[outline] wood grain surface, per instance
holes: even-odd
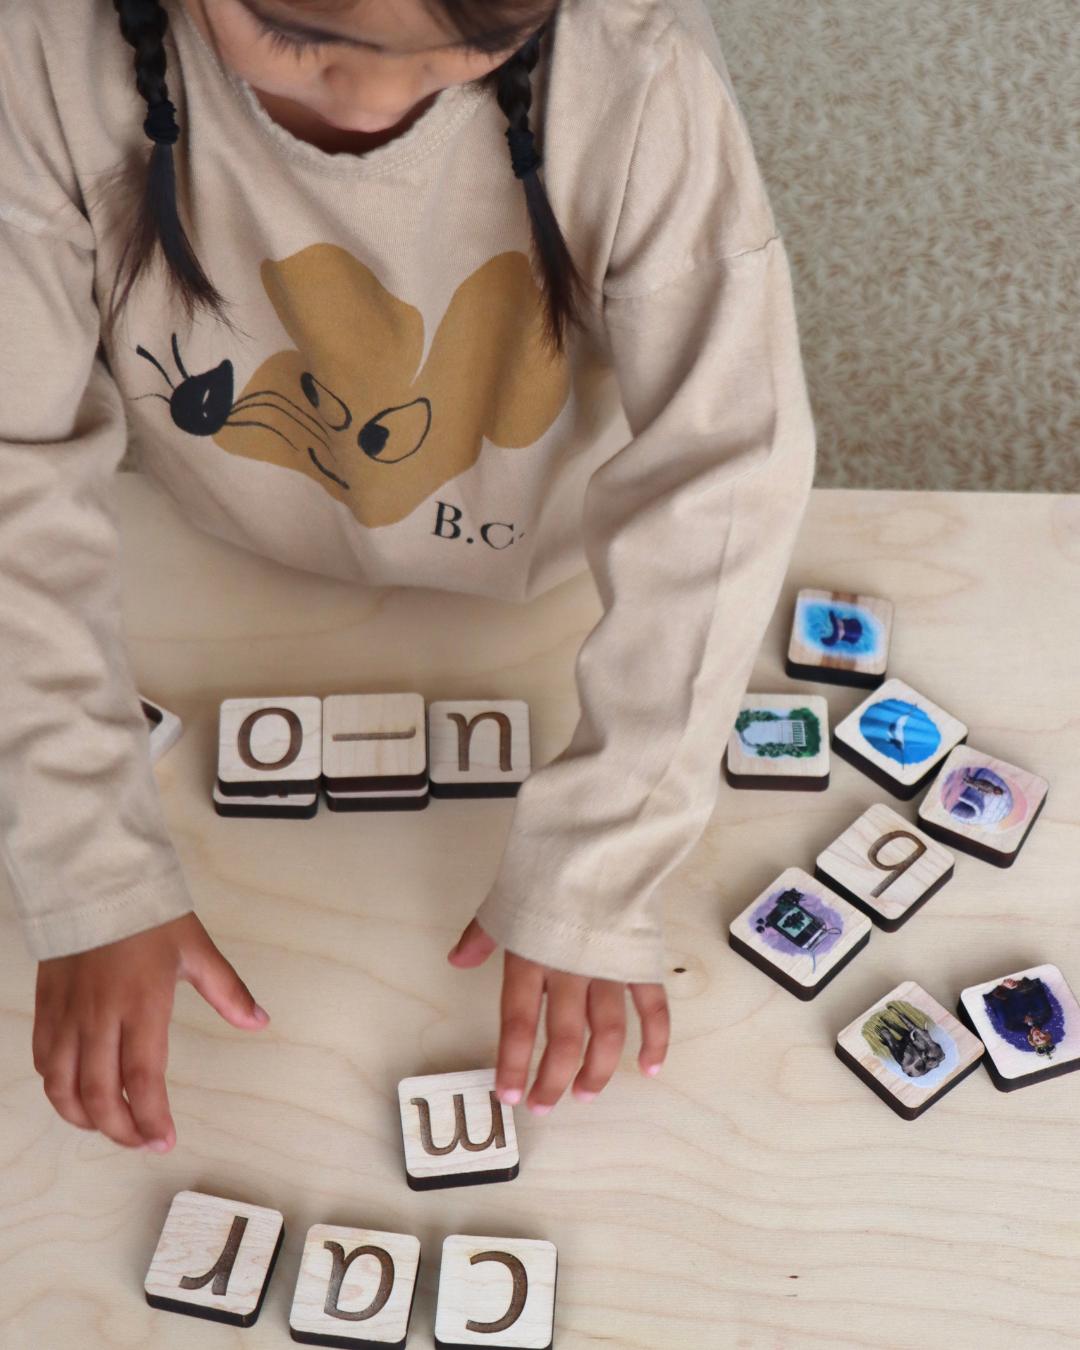
[[[493,877],[514,804],[509,799],[439,800],[423,812],[319,813],[313,820],[224,819],[212,810],[219,704],[224,697],[417,690],[427,698],[520,698],[529,701],[535,767],[562,750],[576,721],[573,656],[601,610],[587,572],[525,607],[404,588],[365,590],[274,565],[192,529],[139,474],[116,478],[125,560],[124,611],[139,691],[180,715],[185,732],[154,769],[201,920],[273,1019],[262,1032],[232,1029],[185,983],[177,989],[167,1077],[179,1142],[167,1156],[134,1153],[61,1121],[44,1096],[30,1050],[36,967],[23,946],[5,883],[0,902],[0,1344],[6,1349],[283,1347],[304,1237],[312,1222],[416,1234],[423,1252],[409,1347],[431,1346],[441,1242],[454,1232],[550,1240],[558,1247],[557,1350],[847,1350],[1009,1350],[1080,1345],[1080,1073],[1002,1094],[981,1068],[915,1122],[899,1119],[834,1056],[836,1032],[903,980],[915,979],[949,1007],[966,985],[1048,961],[1080,987],[1080,497],[815,490],[788,578],[755,666],[752,687],[824,693],[833,725],[866,695],[861,689],[790,682],[781,672],[795,592],[809,585],[888,596],[897,604],[889,668],[968,723],[970,744],[1045,776],[1047,804],[1012,869],[958,855],[955,877],[898,933],[882,933],[814,1002],[802,1004],[727,947],[727,923],[785,867],[813,860],[882,793],[863,773],[839,761],[824,793],[720,791],[710,827],[666,887],[674,1045],[655,1082],[636,1072],[632,1040],[614,1082],[589,1106],[566,1100],[544,1119],[517,1110],[522,1173],[513,1183],[414,1194],[404,1184],[397,1093],[400,1078],[494,1062],[500,963],[458,972],[444,958]],[[141,1285],[172,1195],[185,1187],[272,1207],[285,1214],[285,1241],[257,1325],[242,1330],[148,1308]],[[917,800],[893,806],[913,822]]]

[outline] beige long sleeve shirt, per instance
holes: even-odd
[[[168,85],[182,133],[173,149],[182,212],[200,262],[228,300],[235,332],[202,311],[188,324],[157,263],[133,291],[114,348],[100,344],[101,317],[123,243],[98,178],[126,156],[149,154],[131,60],[110,0],[59,6],[0,0],[0,842],[29,950],[37,959],[85,950],[165,922],[194,908],[163,817],[120,617],[118,537],[109,484],[132,436],[142,465],[199,528],[271,559],[361,585],[428,586],[524,602],[589,567],[604,608],[575,661],[580,717],[568,747],[520,786],[502,859],[477,917],[502,945],[557,968],[632,982],[662,979],[661,883],[699,838],[717,800],[720,757],[787,567],[814,475],[815,439],[800,353],[789,266],[711,21],[700,0],[563,0],[550,48],[535,70],[532,117],[551,206],[594,299],[561,359],[545,349],[524,193],[510,166],[504,118],[492,94],[474,85],[450,86],[403,135],[362,155],[330,154],[280,127],[205,41],[178,1],[169,4]]]

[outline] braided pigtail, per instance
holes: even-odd
[[[114,0],[122,35],[133,48],[137,89],[149,107],[142,127],[153,142],[140,194],[129,184],[129,219],[111,302],[105,322],[105,332],[111,339],[118,317],[141,270],[159,245],[163,254],[170,286],[180,299],[190,322],[197,304],[207,305],[228,325],[223,309],[227,303],[206,275],[193,250],[178,214],[173,146],[179,135],[174,106],[168,98],[164,36],[168,26],[168,15],[159,0]]]
[[[537,171],[544,161],[536,149],[534,134],[528,124],[532,97],[531,74],[539,58],[541,40],[550,25],[545,24],[533,34],[511,58],[485,78],[494,84],[497,100],[510,125],[506,131],[514,173],[523,183],[530,220],[534,249],[541,267],[546,298],[545,315],[545,337],[560,355],[564,350],[566,325],[582,323],[580,306],[586,283],[574,263]]]

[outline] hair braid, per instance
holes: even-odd
[[[179,296],[190,322],[197,304],[209,309],[232,330],[234,326],[224,312],[228,302],[207,277],[192,248],[179,216],[172,146],[180,134],[166,84],[167,59],[164,38],[168,28],[168,14],[161,0],[113,0],[124,40],[133,47],[137,89],[149,108],[142,127],[153,143],[141,183],[127,161],[108,174],[108,191],[115,187],[129,198],[125,240],[104,325],[105,338],[111,343],[115,326],[133,285],[160,245],[171,289]],[[523,181],[535,257],[541,271],[545,298],[544,336],[559,354],[563,353],[567,323],[581,323],[580,301],[587,284],[574,264],[537,171],[542,162],[528,121],[532,98],[531,74],[539,59],[541,39],[550,27],[550,19],[512,56],[480,81],[491,85],[509,124],[507,132],[513,172]]]
[[[513,56],[488,77],[494,82],[497,100],[509,123],[506,135],[510,145],[514,171],[522,180],[529,214],[533,243],[544,280],[547,301],[545,330],[547,338],[557,351],[563,351],[566,323],[581,323],[580,301],[586,283],[575,266],[549,201],[545,188],[537,173],[543,159],[535,150],[529,119],[532,97],[531,74],[539,58],[541,40],[549,28],[550,21],[534,33]]]
[[[135,199],[112,295],[104,326],[110,338],[131,288],[159,245],[165,260],[167,280],[174,295],[178,295],[190,323],[196,304],[206,305],[229,325],[224,309],[228,303],[206,275],[190,243],[177,208],[175,170],[172,147],[179,133],[164,135],[166,122],[176,123],[166,84],[167,61],[164,38],[170,20],[160,0],[114,0],[123,38],[133,47],[136,87],[149,106],[143,126],[148,135],[156,132],[139,193],[136,178],[128,179],[127,196]],[[126,174],[128,164],[119,167]]]

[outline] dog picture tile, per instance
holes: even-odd
[[[412,1077],[400,1081],[398,1090],[407,1182],[411,1189],[418,1190],[512,1180],[518,1173],[520,1160],[512,1108],[500,1102],[495,1094],[495,1069],[485,1069]]]
[[[744,695],[727,744],[724,765],[726,780],[732,787],[823,790],[829,785],[829,750],[828,705],[821,695],[749,692]]]
[[[558,1259],[555,1244],[545,1240],[451,1234],[443,1240],[435,1323],[436,1350],[459,1350],[480,1345],[506,1350],[552,1350]]]
[[[832,745],[839,754],[891,793],[903,799],[910,799],[927,783],[948,753],[967,736],[968,727],[900,679],[893,677],[866,698],[835,727]]]
[[[893,619],[893,603],[887,599],[855,593],[804,588],[797,595],[784,670],[790,677],[872,688],[882,683],[887,666]]]
[[[735,950],[799,998],[805,1000],[815,997],[868,943],[872,926],[868,917],[827,886],[797,867],[789,867],[736,917],[729,926],[729,943]]]
[[[432,702],[428,708],[428,734],[431,793],[439,797],[487,797],[514,796],[531,771],[530,725],[528,704],[521,700],[442,700]]]
[[[428,763],[424,697],[418,693],[331,694],[323,699],[322,743],[322,787],[342,805],[354,805],[408,793],[403,799],[413,801],[428,792]]]
[[[914,1119],[976,1069],[984,1051],[982,1042],[918,984],[909,980],[897,986],[840,1032],[835,1047],[837,1056],[893,1110],[906,1119]]]
[[[959,1015],[984,1042],[987,1051],[986,1066],[995,1085],[1004,1092],[1080,1068],[1080,1005],[1057,965],[1047,963],[963,989],[960,999]]]
[[[904,923],[951,879],[956,868],[953,854],[883,803],[875,803],[816,858],[815,874],[870,917],[881,928],[892,931]]]
[[[184,1189],[174,1195],[144,1282],[145,1297],[150,1306],[246,1327],[256,1322],[283,1238],[284,1218],[278,1210]]]
[[[267,796],[239,796],[222,794],[219,784],[215,782],[212,789],[212,799],[215,811],[219,816],[245,818],[283,818],[310,819],[316,815],[319,803],[318,793],[284,793]]]
[[[420,1257],[420,1240],[413,1235],[315,1223],[307,1232],[289,1318],[289,1329],[293,1341],[354,1350],[404,1350],[417,1282]]]
[[[151,763],[156,762],[175,744],[182,732],[182,723],[179,717],[167,709],[139,694],[140,705],[148,724]]]
[[[315,792],[319,789],[322,752],[322,700],[314,695],[276,698],[239,698],[222,700],[219,710],[219,755],[217,785],[223,795],[240,797]]]
[[[918,817],[921,827],[930,835],[983,860],[1002,867],[1011,866],[1047,800],[1048,784],[1044,778],[966,745],[958,747],[949,755],[919,806]]]

